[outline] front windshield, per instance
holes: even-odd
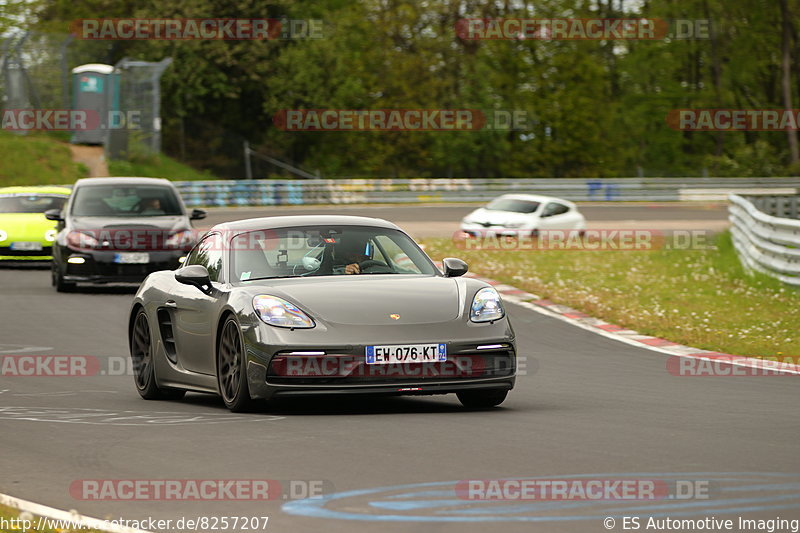
[[[72,209],[72,215],[77,216],[177,216],[182,214],[181,206],[172,188],[166,186],[150,185],[87,185],[76,188]]]
[[[242,281],[286,277],[347,275],[356,274],[416,274],[435,275],[437,270],[428,257],[408,236],[398,230],[372,227],[350,226],[315,226],[309,227],[254,231],[237,235],[231,242],[232,261],[235,279]]]
[[[31,194],[14,194],[16,195],[0,196],[0,213],[43,213],[48,210],[53,209],[63,209],[68,197],[55,195]]]
[[[538,202],[520,199],[500,198],[494,200],[487,205],[486,209],[491,210],[524,213],[532,213],[536,211],[541,204]]]

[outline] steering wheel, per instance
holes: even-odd
[[[393,273],[394,271],[386,264],[380,261],[369,259],[359,263],[359,268],[361,273]]]

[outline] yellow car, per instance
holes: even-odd
[[[69,188],[53,186],[32,186],[30,187],[14,187],[0,188],[0,261],[14,260],[45,261],[51,259],[52,246],[56,235],[56,223],[45,218],[44,212],[50,209],[63,209],[71,192]]]

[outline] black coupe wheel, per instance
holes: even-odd
[[[457,397],[464,407],[472,409],[488,409],[499,405],[504,401],[509,391],[505,389],[490,389],[488,390],[478,390],[461,392],[457,393]]]
[[[75,283],[65,282],[61,273],[57,266],[53,264],[51,269],[51,273],[52,285],[56,288],[57,292],[69,292],[75,289],[76,285]]]
[[[136,387],[141,397],[148,400],[178,400],[186,394],[184,390],[158,388],[156,383],[153,356],[153,349],[147,316],[144,309],[140,309],[136,316],[130,337],[130,350]]]
[[[217,373],[219,390],[225,404],[232,412],[239,412],[246,411],[253,403],[250,397],[245,368],[245,357],[241,335],[240,328],[235,318],[231,316],[226,319],[222,328],[218,345],[217,356]]]

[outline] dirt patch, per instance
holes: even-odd
[[[108,167],[104,152],[103,146],[96,146],[78,145],[70,144],[70,148],[73,160],[77,163],[81,163],[87,166],[89,170],[89,177],[105,177],[109,176]]]

